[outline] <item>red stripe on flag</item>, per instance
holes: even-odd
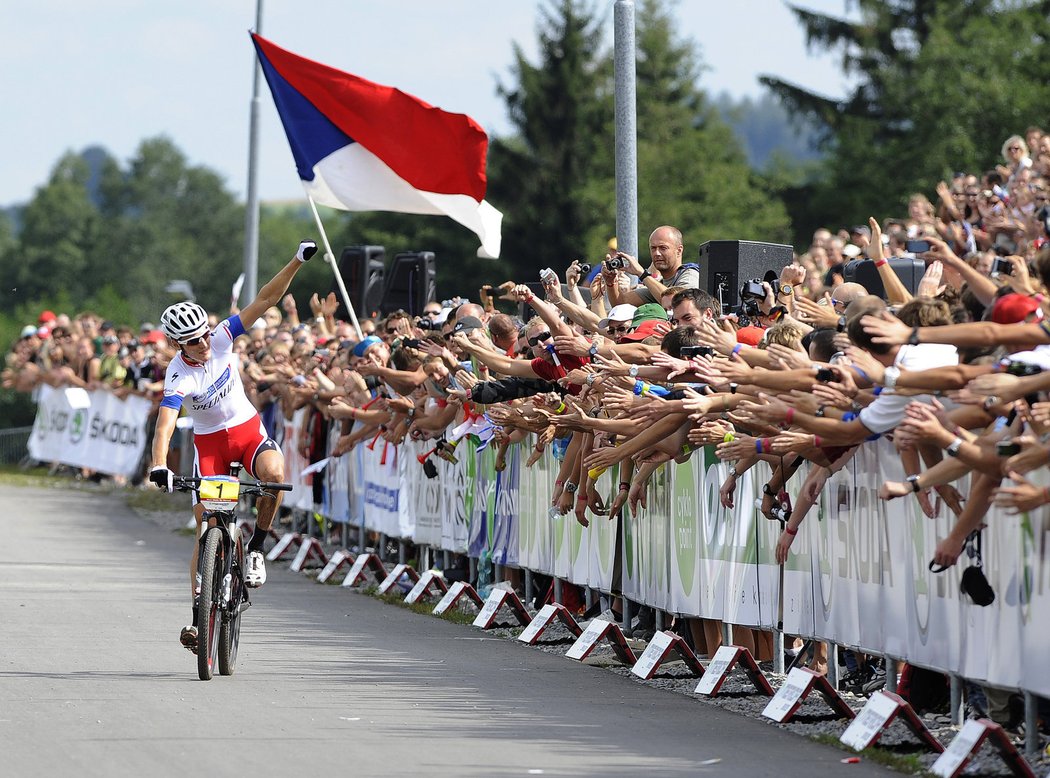
[[[277,72],[342,131],[375,155],[417,190],[442,194],[465,194],[480,202],[484,199],[487,184],[486,173],[487,134],[470,116],[446,112],[395,88],[384,86],[293,54],[254,34],[254,39]]]

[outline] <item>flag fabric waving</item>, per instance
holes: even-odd
[[[446,215],[475,232],[481,241],[478,256],[499,257],[502,214],[485,201],[487,134],[467,115],[445,112],[395,88],[380,85],[294,54],[253,33],[252,39],[286,133],[299,174],[307,192],[317,203],[349,211],[381,210],[408,213]]]

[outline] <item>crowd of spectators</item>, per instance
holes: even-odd
[[[982,173],[959,173],[937,186],[934,198],[914,194],[903,218],[884,218],[837,230],[820,229],[793,261],[743,285],[741,307],[726,311],[701,283],[677,228],[661,225],[649,236],[649,263],[614,249],[592,268],[576,260],[560,274],[545,268],[538,286],[512,282],[479,290],[476,300],[431,301],[418,318],[400,310],[361,322],[362,335],[335,317],[336,297],[310,299],[310,317],[301,321],[291,295],[237,339],[245,386],[275,438],[280,436],[280,421],[307,404],[315,410],[299,441],[283,441],[316,460],[330,425],[342,425],[336,455],[373,440],[433,439],[434,455],[455,461],[459,442],[452,429],[491,433],[500,469],[510,443],[524,442],[531,465],[549,446],[559,459],[552,510],[585,524],[646,503],[649,480],[665,462],[687,460],[698,447],[712,445],[732,466],[720,492],[723,505],[733,509],[737,478],[754,467],[766,483],[761,513],[783,524],[776,557],[782,562],[828,477],[849,461],[861,443],[883,435],[891,439],[902,459],[907,479],[882,485],[882,499],[916,499],[927,516],[946,508],[956,519],[937,547],[935,563],[950,567],[978,534],[991,504],[1026,512],[1050,504],[1050,491],[1034,484],[1029,474],[1050,464],[1050,206],[1050,138],[1035,127],[1003,143],[1003,164]],[[72,318],[45,311],[9,351],[3,383],[29,392],[39,382],[142,393],[157,400],[171,347],[150,323],[132,331],[85,313]],[[877,689],[882,668],[855,655],[849,668],[857,689]],[[721,641],[720,624],[698,620],[689,626],[697,648],[710,655]],[[894,273],[895,259],[921,259],[926,273],[913,290]],[[877,272],[878,290],[850,280],[850,261],[862,261]],[[735,640],[768,657],[770,636],[737,629]],[[799,494],[789,496],[783,486],[804,461],[812,466]],[[611,495],[598,492],[595,479],[619,463],[618,486]],[[1004,699],[974,692],[1004,722]],[[825,672],[825,656],[815,649],[810,665]]]

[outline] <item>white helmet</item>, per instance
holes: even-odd
[[[183,301],[172,305],[165,309],[160,318],[160,327],[167,336],[176,342],[180,342],[203,335],[208,329],[208,319],[207,314],[201,306],[193,302]]]

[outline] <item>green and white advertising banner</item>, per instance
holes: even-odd
[[[1042,695],[1050,694],[1050,571],[1050,512],[1045,508],[1015,517],[996,509],[987,513],[983,535],[983,571],[996,595],[988,607],[977,606],[960,589],[961,572],[971,563],[964,552],[956,566],[938,575],[927,569],[939,539],[946,535],[956,519],[944,507],[933,520],[923,515],[914,497],[881,502],[876,494],[883,480],[904,480],[900,458],[889,442],[881,441],[864,445],[848,466],[831,478],[822,493],[820,512],[812,511],[795,542],[785,579],[785,631],[819,637],[1007,688],[1024,688]],[[1039,485],[1050,485],[1046,471],[1031,474]]]
[[[971,563],[965,553],[951,570],[937,575],[927,569],[939,539],[945,537],[956,519],[944,507],[933,520],[923,515],[914,497],[883,502],[876,496],[884,480],[904,480],[900,456],[886,440],[863,444],[851,462],[828,480],[797,535],[783,570],[783,624],[786,633],[823,639],[1003,687],[1050,693],[1050,509],[1014,517],[996,509],[988,512],[983,541],[983,570],[997,596],[989,607],[978,607],[959,588],[961,572]],[[684,464],[667,464],[655,473],[648,488],[647,506],[636,515],[623,511],[621,552],[622,592],[633,600],[674,613],[769,629],[780,620],[781,569],[773,560],[781,523],[765,519],[756,507],[769,471],[762,464],[738,478],[732,510],[720,506],[719,491],[728,469],[707,450],[697,452]],[[515,540],[518,566],[610,592],[616,553],[616,522],[588,514],[590,526],[584,529],[572,515],[551,517],[550,504],[558,463],[548,454],[530,467],[513,457],[517,498],[501,504],[490,451],[475,456],[476,444],[465,439],[458,448],[459,465],[435,459],[440,478],[425,479],[416,461],[418,443],[400,447],[400,465],[381,464],[381,447],[362,452],[366,525],[392,535],[411,527],[413,539],[453,551],[473,553]],[[619,478],[615,468],[600,478],[599,489],[611,501]],[[803,466],[787,485],[795,502],[810,468]],[[1039,486],[1050,486],[1050,473],[1032,474]],[[388,477],[391,466],[401,479]]]
[[[38,461],[88,468],[103,473],[131,477],[135,475],[146,446],[146,423],[150,415],[151,403],[143,397],[131,396],[121,400],[108,391],[98,390],[89,392],[78,388],[61,389],[42,384],[38,389],[37,413],[28,444],[30,455]]]

